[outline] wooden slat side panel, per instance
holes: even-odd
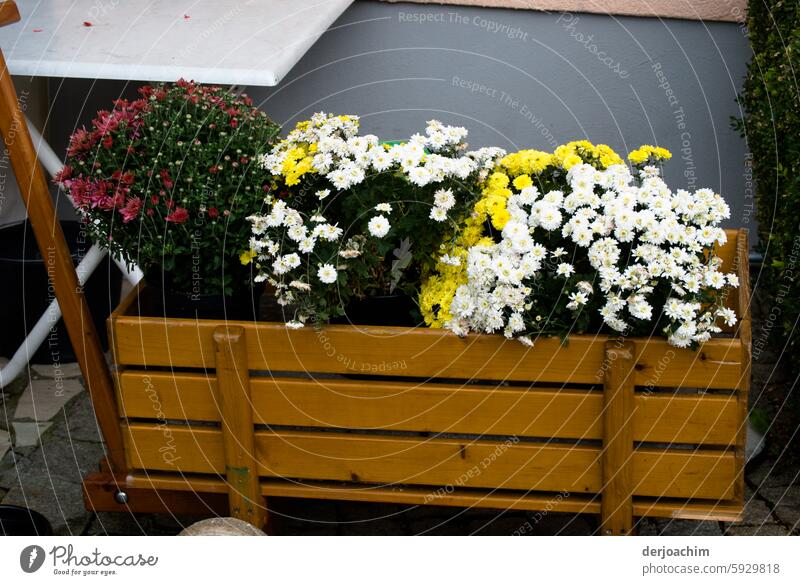
[[[730,228],[725,230],[727,238],[727,242],[723,246],[719,247],[715,250],[715,254],[722,259],[722,265],[721,270],[724,272],[735,272],[737,264],[736,260],[738,240],[740,233],[740,229]]]
[[[306,380],[287,378],[252,378],[251,395],[254,422],[260,424],[370,430],[390,430],[583,439],[601,439],[602,396],[595,392],[553,389],[519,389],[377,381],[366,383],[343,380]],[[732,396],[639,394],[635,400],[634,441],[729,445],[735,442],[739,426],[736,398]],[[120,396],[121,414],[130,418],[159,418],[219,422],[221,418],[219,405],[215,395],[216,377],[199,374],[129,371],[120,374]]]
[[[725,245],[716,250],[716,254],[723,260],[720,270],[724,273],[734,273],[738,275],[740,263],[739,250],[741,231],[736,229],[726,229],[727,241]],[[732,309],[741,320],[742,313],[739,298],[739,290],[731,289],[725,301],[725,306]],[[724,332],[735,334],[739,328],[739,324],[729,327],[723,323],[720,325]],[[749,264],[749,253],[743,257],[745,264]]]
[[[594,392],[552,389],[511,389],[503,387],[372,381],[368,382],[328,379],[308,379],[263,377],[251,379],[254,422],[258,424],[387,430],[396,430],[570,438],[600,438],[598,418],[601,406],[599,393]],[[121,375],[120,395],[128,418],[154,418],[156,410],[164,411],[166,418],[219,422],[221,417],[214,393],[216,377],[197,374],[150,373],[132,370]]]
[[[461,487],[476,487],[597,493],[602,485],[598,448],[522,443],[508,445],[492,442],[471,443],[452,440],[421,441],[413,438],[390,438],[320,433],[287,432],[279,434],[257,433],[256,445],[262,466],[262,475],[269,476],[395,484],[457,485]],[[633,458],[633,474],[634,494],[644,496],[685,497],[727,499],[732,492],[733,470],[733,454],[725,452],[691,452],[648,450],[637,450]],[[486,457],[499,452],[485,468]]]
[[[652,339],[645,342],[636,339],[636,385],[648,388],[659,387],[685,387],[709,389],[738,389],[741,370],[741,348],[740,339],[712,339],[701,346],[698,350],[682,349],[671,346],[664,339]]]
[[[650,394],[637,394],[635,398],[634,431],[634,441],[645,442],[698,444],[727,446],[735,443],[740,423],[736,396]]]
[[[637,496],[715,499],[726,500],[733,498],[736,474],[735,453],[728,451],[692,451],[647,449],[638,449],[635,453],[633,459],[634,491]]]
[[[392,487],[368,486],[364,485],[305,481],[301,483],[272,479],[266,479],[261,481],[264,495],[287,497],[425,505],[527,510],[541,510],[549,512],[580,513],[599,513],[600,509],[599,503],[592,496],[572,494],[567,492],[542,494],[534,492],[493,491],[458,488],[436,491],[428,487],[404,486],[400,489]]]
[[[599,449],[587,447],[568,447],[494,441],[422,440],[411,438],[346,435],[323,433],[288,432],[279,434],[258,433],[256,443],[263,477],[297,477],[320,480],[359,481],[382,484],[414,484],[550,491],[568,491],[572,493],[595,493],[600,487]]]
[[[536,389],[532,390],[436,384],[421,385],[399,382],[373,382],[282,380],[262,379],[254,382],[253,404],[256,422],[274,425],[349,428],[365,430],[393,430],[488,435],[589,439],[600,439],[601,396],[596,392],[550,389]]]
[[[739,230],[737,255],[739,259],[738,272],[740,283],[737,300],[740,311],[739,336],[741,343],[741,368],[738,398],[739,426],[736,445],[737,478],[735,486],[735,499],[743,505],[745,496],[744,487],[744,470],[746,459],[747,427],[746,423],[749,410],[749,393],[751,381],[752,353],[752,339],[750,307],[751,300],[750,291],[749,261],[744,260],[749,257],[749,245],[748,230],[744,228]]]
[[[603,348],[606,336],[573,335],[566,346],[557,339],[540,339],[532,349],[501,336],[477,335],[460,338],[447,331],[426,329],[416,330],[374,327],[361,329],[334,325],[317,332],[310,328],[293,332],[278,324],[240,323],[247,331],[249,365],[257,370],[372,374],[432,378],[488,379],[550,383],[601,383],[603,374]],[[122,317],[115,320],[118,363],[132,366],[213,367],[212,331],[221,322]],[[717,339],[709,341],[698,352],[670,347],[663,339],[637,340],[637,385],[715,388],[737,388],[739,384],[741,352],[739,339]]]
[[[293,331],[280,324],[237,323],[246,329],[248,342],[248,362],[253,370],[297,371],[470,379],[492,379],[537,382],[599,383],[602,379],[602,342],[606,337],[576,336],[565,346],[556,338],[540,339],[532,349],[501,336],[473,335],[461,338],[443,330],[331,325],[319,331],[309,328]],[[210,320],[196,321],[176,319],[121,317],[116,321],[119,361],[124,364],[140,366],[213,367],[212,331],[222,322]]]
[[[122,425],[126,453],[130,468],[189,473],[206,473],[225,474],[224,450],[221,431],[213,428],[190,428],[171,425],[138,424]]]
[[[572,494],[541,494],[521,492],[505,492],[455,489],[432,497],[430,489],[406,486],[401,489],[335,482],[290,482],[277,479],[262,479],[261,484],[262,495],[273,496],[410,504],[430,504],[450,506],[506,509],[539,510],[595,514],[600,512],[600,501],[591,497]],[[717,501],[634,498],[634,516],[657,517],[704,520],[738,521],[741,514],[741,506],[727,501]],[[126,476],[126,486],[138,489],[172,490],[176,492],[185,491],[214,494],[226,494],[226,484],[220,479],[172,474],[132,472]]]
[[[259,432],[255,436],[261,476],[341,481],[359,481],[382,484],[418,484],[431,485],[596,493],[601,487],[600,448],[488,441],[428,440],[404,437],[387,437],[286,431],[281,433]],[[712,451],[640,450],[633,454],[634,493],[641,496],[722,499],[731,498],[735,474],[733,453]],[[222,474],[225,467],[221,431],[215,429],[162,427],[134,423],[125,429],[126,447],[132,468]]]
[[[129,418],[157,418],[217,422],[221,421],[221,406],[217,397],[216,388],[217,384],[216,377],[199,374],[156,372],[125,370],[118,375],[118,400],[121,416]]]

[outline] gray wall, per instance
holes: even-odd
[[[730,128],[730,117],[740,115],[736,99],[750,54],[746,33],[735,24],[588,15],[579,15],[462,7],[356,2],[305,56],[278,88],[250,88],[250,94],[276,120],[288,126],[318,110],[361,114],[364,130],[388,139],[405,137],[424,128],[424,122],[433,117],[470,128],[470,146],[498,145],[510,149],[529,147],[550,150],[559,143],[581,138],[607,143],[623,154],[645,142],[670,148],[675,155],[665,171],[672,188],[708,186],[724,194],[732,206],[731,226],[753,226],[745,142]],[[63,140],[75,124],[125,90],[123,83],[72,81],[54,83],[51,89],[57,107],[50,134]]]

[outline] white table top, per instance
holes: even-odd
[[[181,77],[205,83],[272,86],[277,84],[322,34],[351,4],[352,0],[17,0],[22,21],[0,29],[0,44],[11,72],[15,75],[156,81],[174,81]]]

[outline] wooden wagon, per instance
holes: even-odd
[[[662,339],[612,339],[602,336],[572,336],[567,346],[555,339],[541,339],[531,349],[498,336],[457,337],[442,330],[341,326],[291,331],[279,323],[200,321],[148,316],[147,288],[137,287],[108,320],[115,367],[109,372],[35,153],[8,71],[0,53],[0,125],[40,249],[53,249],[52,282],[107,446],[99,471],[84,478],[86,507],[106,511],[231,514],[260,526],[267,523],[267,497],[283,496],[600,514],[602,534],[630,534],[634,517],[653,516],[736,521],[742,509],[745,436],[751,353],[747,231],[729,232],[729,243],[720,251],[727,269],[737,270],[742,287],[729,300],[741,321],[734,330],[694,351],[673,349]],[[19,19],[14,2],[0,2],[0,26]]]
[[[148,316],[149,294],[144,286],[134,291],[108,320],[114,358],[117,413],[112,423],[124,450],[124,472],[105,470],[85,478],[86,504],[97,510],[199,512],[206,507],[262,525],[266,519],[266,497],[283,496],[600,514],[603,534],[630,534],[636,517],[655,516],[678,518],[736,520],[741,511],[750,349],[746,231],[729,231],[729,244],[720,251],[727,269],[736,268],[742,285],[730,303],[742,319],[735,330],[695,351],[673,348],[661,339],[574,335],[564,344],[556,338],[538,340],[532,349],[499,336],[477,335],[461,338],[442,330],[334,325],[319,329],[288,330],[282,323],[203,321]]]

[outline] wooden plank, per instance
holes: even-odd
[[[236,322],[248,332],[248,359],[251,369],[277,371],[373,374],[429,378],[484,379],[549,383],[603,383],[603,348],[608,336],[576,335],[565,346],[556,338],[539,339],[532,349],[501,336],[475,335],[460,338],[444,330],[332,325],[318,331],[312,329],[288,330],[281,324]],[[163,366],[195,368],[213,368],[212,330],[223,322],[219,321],[120,317],[115,320],[117,355],[120,364],[136,366]],[[708,342],[698,351],[676,349],[660,339],[637,340],[636,357],[637,361],[636,384],[671,387],[737,388],[740,374],[740,344],[738,339],[715,339]]]
[[[119,413],[122,417],[147,419],[160,417],[172,419],[221,422],[221,407],[217,394],[217,375],[211,375],[134,370],[124,370],[119,375],[118,397]],[[260,394],[262,390],[255,390],[258,383],[257,379],[251,379],[251,388],[254,395]]]
[[[248,362],[253,370],[347,373],[402,376],[552,382],[599,383],[601,379],[602,343],[598,345],[592,336],[575,336],[566,347],[556,338],[539,339],[533,349],[501,336],[473,335],[461,338],[443,330],[384,327],[355,327],[347,325],[330,325],[319,331],[313,329],[289,330],[282,324],[236,322],[247,330],[248,341]],[[213,367],[211,331],[223,322],[208,320],[200,321],[141,317],[121,317],[116,321],[119,363],[140,366]]]
[[[11,0],[8,0],[0,2],[0,27],[15,23],[21,19],[15,2]]]
[[[740,229],[727,228],[725,231],[727,238],[727,242],[715,250],[715,254],[722,259],[721,271],[725,272],[736,272],[738,265],[737,255],[738,253],[738,241],[740,234]]]
[[[633,529],[633,443],[634,387],[634,344],[630,342],[621,342],[609,341],[606,345],[606,361],[608,365],[605,372],[604,393],[602,467],[601,534],[611,536],[630,535]]]
[[[262,493],[267,496],[374,502],[420,505],[430,504],[448,506],[489,508],[600,514],[600,501],[596,498],[579,494],[526,492],[522,491],[475,490],[455,489],[431,500],[431,489],[410,486],[386,487],[336,482],[305,481],[301,483],[274,479],[262,479],[261,484]],[[634,498],[634,515],[638,517],[657,517],[698,520],[736,521],[740,519],[741,507],[731,503],[714,501]],[[127,486],[135,488],[145,488],[176,492],[185,491],[221,494],[226,493],[226,486],[223,480],[209,476],[191,476],[152,472],[147,473],[133,472],[127,476]]]
[[[482,435],[505,435],[598,440],[602,438],[602,395],[596,391],[513,388],[503,386],[444,384],[404,382],[253,377],[250,381],[254,423],[273,425],[456,433]],[[736,441],[739,425],[736,396],[679,395],[664,393],[641,393],[635,397],[634,440],[639,441],[732,445]],[[127,370],[120,375],[120,415],[132,418],[153,419],[162,414],[165,418],[217,422],[221,421],[220,406],[215,393],[216,377],[212,375]]]
[[[165,424],[136,424],[122,425],[126,454],[130,468],[187,473],[212,473],[224,475],[224,450],[221,430],[214,428],[204,428],[184,427]]]
[[[741,356],[740,339],[713,339],[705,343],[697,351],[672,347],[663,339],[652,339],[648,340],[632,339],[636,344],[635,353],[636,365],[635,384],[646,388],[661,387],[675,388],[736,389],[739,385],[741,369]]]
[[[183,490],[165,489],[149,484],[134,485],[129,476],[114,475],[108,472],[95,472],[87,475],[83,480],[82,489],[84,504],[87,510],[98,512],[149,513],[190,514],[195,515],[228,516],[227,498],[224,493],[217,493],[199,489]],[[127,503],[119,503],[114,496],[119,491],[123,491],[128,497]],[[219,482],[220,487],[225,485]]]
[[[740,257],[739,252],[739,239],[741,236],[740,230],[736,229],[726,229],[725,231],[728,239],[725,245],[715,251],[716,255],[722,259],[722,264],[720,270],[725,273],[733,272],[738,276],[740,273],[740,258],[749,265],[749,251],[747,248],[744,254]],[[725,300],[725,306],[734,310],[740,321],[742,315],[741,306],[739,302],[739,294],[741,290],[741,283],[739,288],[730,291]],[[722,323],[720,325],[724,333],[736,334],[739,328],[738,323],[731,327]]]
[[[219,326],[214,333],[216,355],[217,389],[222,415],[222,433],[225,458],[225,471],[229,487],[228,491],[230,515],[263,529],[267,521],[267,508],[260,491],[254,442],[254,431],[250,398],[250,387],[246,355],[245,332],[240,326]]]
[[[118,421],[113,384],[90,311],[77,277],[71,254],[55,210],[48,183],[39,164],[24,115],[20,108],[17,94],[3,56],[0,50],[0,129],[39,250],[48,263],[48,277],[55,292],[70,342],[81,370],[84,382],[90,393],[97,420],[101,428],[110,463],[116,471],[124,471],[125,459]],[[1,17],[10,23],[18,16],[14,3],[5,2]]]
[[[297,482],[289,482],[277,479],[264,479],[261,485],[265,494],[272,496],[335,500],[463,507],[469,508],[509,509],[570,513],[599,513],[600,506],[598,501],[591,496],[564,492],[554,493],[518,492],[499,490],[488,491],[484,490],[456,488],[440,491],[412,486],[392,487],[311,481]]]
[[[727,446],[734,443],[740,424],[736,396],[699,395],[646,394],[642,393],[635,396],[635,412],[633,422],[633,440],[639,442],[676,443]]]
[[[633,471],[634,493],[640,496],[728,500],[733,497],[736,471],[734,454],[730,451],[692,450],[639,448],[633,454]]]
[[[452,439],[422,440],[415,438],[353,435],[326,433],[285,432],[279,434],[259,433],[255,440],[260,454],[261,472],[263,476],[348,481],[387,484],[416,484],[476,488],[527,489],[542,491],[568,491],[572,493],[595,493],[599,488],[599,450],[591,447],[566,446],[550,446],[509,441],[471,441]]]
[[[572,493],[598,493],[603,486],[598,447],[520,442],[511,444],[498,441],[469,441],[322,432],[285,431],[279,432],[257,431],[256,442],[261,476],[392,484],[411,484],[553,491],[567,490]],[[713,499],[729,499],[733,493],[734,457],[731,452],[711,450],[703,451],[637,449],[633,456],[633,479],[636,495],[659,497],[689,497]],[[125,427],[126,446],[133,468],[190,473],[224,473],[224,452],[220,430],[212,428],[167,427],[137,423]]]
[[[752,344],[750,305],[751,301],[750,288],[749,261],[745,260],[749,257],[749,247],[748,230],[743,228],[739,230],[737,243],[738,275],[740,282],[737,299],[739,310],[740,322],[738,326],[738,332],[741,343],[741,367],[739,389],[737,394],[738,406],[738,417],[739,425],[736,442],[736,478],[734,499],[743,505],[745,497],[744,488],[744,473],[746,461],[747,422],[749,411],[749,402],[748,398],[751,380]]]
[[[668,498],[634,498],[634,515],[638,517],[655,517],[690,520],[705,520],[731,522],[741,521],[743,509],[742,505],[732,501],[683,500]]]

